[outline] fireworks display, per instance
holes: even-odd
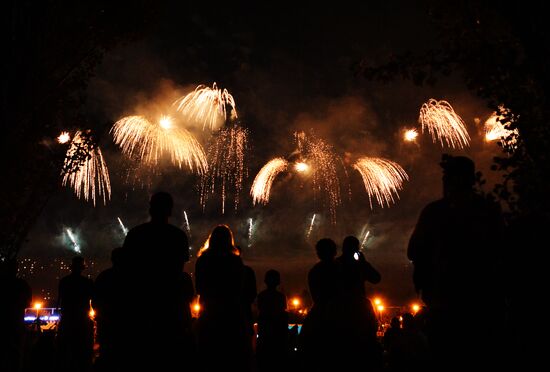
[[[57,138],[58,143],[63,144],[64,144],[70,141],[70,136],[69,132],[61,132],[59,136]]]
[[[227,119],[228,109],[231,120],[237,118],[237,113],[233,96],[225,89],[219,89],[214,82],[212,88],[200,84],[195,90],[173,103],[177,106],[177,110],[181,112],[186,119],[197,121],[203,124],[203,128],[208,127],[213,130],[218,128],[224,124]]]
[[[111,195],[111,188],[108,170],[99,147],[92,141],[90,137],[79,131],[74,135],[69,148],[66,154],[62,171],[62,185],[72,187],[78,198],[82,197],[87,201],[91,199],[95,207],[97,197],[102,197],[104,205]]]
[[[519,135],[517,128],[510,130],[505,127],[509,124],[504,122],[506,119],[495,112],[487,119],[484,125],[485,133],[485,140],[489,142],[492,141],[499,140],[503,146],[509,149],[514,149],[516,148],[518,133]]]
[[[191,231],[188,217],[186,211],[184,211],[184,218],[185,224],[185,228],[188,234],[190,235]]]
[[[409,130],[405,130],[403,135],[403,139],[408,142],[412,142],[415,141],[418,135],[418,133],[416,129],[407,129]]]
[[[314,224],[316,216],[316,214],[313,214],[312,219],[311,219],[309,227],[306,234],[306,237],[309,238],[313,229]]]
[[[172,163],[181,168],[184,164],[192,171],[202,174],[207,170],[207,163],[206,156],[202,147],[198,141],[187,130],[175,127],[172,119],[166,116],[162,116],[158,122],[152,122],[143,116],[128,116],[116,122],[111,129],[115,143],[121,147],[123,153],[132,158],[137,157],[141,162],[152,165],[157,165],[162,157],[166,155],[170,158]]]
[[[274,158],[264,165],[255,178],[250,193],[253,198],[253,203],[256,204],[261,203],[266,205],[269,201],[271,189],[274,180],[278,174],[286,170],[288,166],[288,162],[282,158]]]
[[[126,235],[128,232],[129,231],[123,223],[121,219],[119,218],[121,217],[117,217],[118,222],[121,228],[123,235]]]
[[[208,149],[208,171],[202,175],[200,183],[200,199],[204,210],[208,196],[215,193],[218,188],[221,193],[222,207],[222,214],[225,213],[226,198],[230,188],[234,195],[233,202],[235,212],[238,207],[241,193],[243,189],[243,182],[248,176],[248,169],[246,164],[248,148],[248,132],[246,129],[236,125],[220,129],[215,135]]]
[[[254,224],[253,225],[253,220],[254,219],[250,218],[248,220],[248,247],[251,247],[252,243],[253,228]]]
[[[371,209],[373,196],[380,206],[389,205],[395,202],[394,195],[398,198],[399,196],[397,191],[402,189],[403,180],[408,180],[408,176],[402,167],[398,164],[389,160],[380,158],[364,157],[358,160],[353,166],[354,169],[358,170],[361,175],[368,195]]]
[[[432,137],[433,143],[438,140],[443,147],[445,142],[448,147],[459,148],[461,149],[469,145],[470,138],[464,123],[462,119],[455,113],[451,105],[446,101],[438,101],[431,98],[428,102],[423,104],[420,111],[419,122],[421,123],[423,132],[427,129]]]

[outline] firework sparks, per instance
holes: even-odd
[[[234,126],[223,128],[216,134],[208,150],[208,163],[209,165],[207,173],[203,174],[200,181],[200,189],[201,203],[204,209],[209,196],[215,193],[217,188],[221,190],[222,208],[222,215],[225,211],[226,197],[230,188],[231,188],[234,194],[233,204],[235,212],[238,207],[243,186],[243,182],[248,176],[248,169],[246,165],[248,150],[248,130],[239,126],[235,125]]]
[[[122,231],[125,236],[128,232],[128,230],[120,218],[121,217],[117,217],[117,219],[121,228]]]
[[[287,169],[288,163],[284,158],[274,158],[264,165],[255,178],[251,190],[251,195],[253,198],[253,203],[254,205],[258,203],[267,204],[269,201],[271,188],[274,180],[279,173]]]
[[[370,230],[367,230],[367,232],[365,234],[361,244],[361,247],[365,247],[366,245],[367,240],[370,234]]]
[[[66,231],[67,234],[72,243],[73,247],[73,250],[78,253],[81,253],[81,249],[79,244],[78,244],[74,235],[71,230],[72,229],[67,228]]]
[[[73,189],[78,198],[84,197],[87,202],[91,198],[95,207],[96,204],[96,195],[101,196],[105,205],[108,198],[110,200],[111,188],[108,170],[99,147],[93,143],[91,139],[78,131],[74,136],[66,155],[62,171],[62,186],[70,185]]]
[[[308,171],[310,167],[309,166],[307,163],[303,162],[296,162],[294,166],[295,170],[301,173],[306,172]]]
[[[497,140],[500,140],[502,145],[512,150],[516,148],[517,144],[517,138],[519,133],[517,128],[510,130],[505,127],[510,124],[505,122],[506,118],[499,115],[495,112],[487,119],[484,125],[485,131],[485,140],[489,142]]]
[[[123,152],[128,156],[132,158],[137,157],[140,161],[150,165],[156,165],[164,154],[168,153],[173,164],[181,168],[185,164],[191,171],[195,171],[201,174],[205,172],[207,168],[207,161],[202,147],[198,141],[187,130],[179,128],[173,127],[173,120],[167,116],[162,116],[158,122],[154,123],[142,116],[128,116],[116,122],[111,129],[114,138],[114,142],[121,147]]]
[[[250,218],[248,220],[248,247],[251,247],[252,243],[253,225],[253,220],[254,219]]]
[[[184,211],[184,217],[185,223],[185,227],[189,235],[190,235],[191,231],[189,222],[188,217],[186,211]]]
[[[61,132],[61,133],[57,138],[58,143],[63,144],[64,144],[70,141],[70,136],[69,132]]]
[[[433,142],[439,141],[443,147],[445,139],[447,146],[455,148],[463,148],[469,145],[470,138],[463,121],[454,111],[451,105],[446,101],[438,101],[431,98],[428,102],[423,104],[420,111],[419,121],[422,125],[423,133],[426,128],[432,137]]]
[[[405,141],[410,142],[411,142],[415,141],[418,135],[418,133],[416,129],[407,129],[409,130],[405,130],[403,137]]]
[[[397,163],[384,159],[380,158],[362,157],[353,166],[354,169],[358,170],[362,177],[368,195],[371,208],[372,208],[372,198],[375,197],[380,206],[388,205],[395,202],[394,198],[394,194],[399,198],[397,191],[402,189],[402,184],[404,180],[408,180],[408,176],[402,167]]]
[[[233,96],[225,89],[219,89],[214,82],[212,88],[200,84],[194,91],[181,98],[174,103],[179,111],[187,118],[193,120],[203,123],[203,129],[208,126],[212,130],[220,127],[227,119],[227,115],[228,107],[230,110],[230,119],[237,119],[237,113]]]
[[[309,228],[306,235],[308,239],[310,237],[314,224],[316,216],[316,214],[313,214],[312,219],[311,219]]]

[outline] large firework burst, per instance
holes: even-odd
[[[269,201],[271,188],[274,181],[278,174],[286,170],[288,166],[288,162],[282,158],[274,158],[264,165],[255,177],[250,193],[253,198],[253,204],[259,204],[257,203],[267,204]]]
[[[212,130],[220,127],[227,119],[228,109],[231,120],[237,118],[237,113],[233,96],[227,90],[218,88],[214,81],[212,88],[204,85],[200,85],[192,92],[174,102],[177,106],[177,110],[181,112],[187,119],[197,121],[203,123],[203,129],[208,126]]]
[[[167,116],[161,116],[158,122],[152,122],[143,116],[129,116],[121,119],[115,123],[111,129],[115,143],[119,145],[124,153],[132,158],[137,157],[141,162],[151,165],[156,165],[165,154],[169,156],[173,164],[181,168],[184,164],[191,170],[201,174],[205,172],[207,168],[207,163],[206,156],[202,147],[192,134],[184,129],[175,127],[171,118]]]
[[[214,194],[219,187],[222,199],[222,213],[225,213],[225,208],[227,193],[231,187],[234,194],[234,208],[236,212],[238,207],[243,186],[244,179],[248,177],[248,169],[246,164],[248,149],[248,130],[237,125],[232,125],[229,127],[225,127],[219,130],[215,135],[209,147],[207,156],[209,168],[207,172],[202,175],[200,182],[200,189],[201,203],[204,208],[210,194]]]
[[[394,195],[399,199],[398,190],[402,189],[403,180],[408,180],[408,176],[402,167],[398,164],[392,161],[380,158],[364,157],[358,160],[353,166],[354,169],[358,170],[361,175],[368,195],[371,208],[372,208],[372,199],[375,198],[380,206],[389,205],[395,202]]]
[[[469,145],[470,138],[463,120],[455,112],[450,104],[445,100],[438,101],[431,98],[428,102],[423,104],[420,111],[419,122],[421,123],[423,133],[426,128],[432,137],[433,142],[439,141],[443,147],[445,139],[447,146],[455,148],[463,148]]]
[[[62,176],[62,186],[70,185],[73,189],[78,198],[82,197],[87,201],[91,199],[95,207],[97,197],[102,197],[105,205],[108,198],[110,200],[111,190],[109,173],[100,149],[94,142],[88,132],[84,133],[78,131],[73,137],[66,154],[61,174]]]

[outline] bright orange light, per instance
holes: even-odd
[[[34,305],[34,309],[38,310],[42,308],[42,303],[38,302],[37,301]]]
[[[193,305],[193,309],[195,312],[199,312],[201,308],[200,304],[198,303],[196,303]]]
[[[89,317],[92,319],[94,319],[95,315],[95,311],[92,307],[89,312]]]
[[[294,298],[292,301],[292,304],[297,307],[298,306],[300,305],[300,300],[298,298]]]
[[[377,308],[379,312],[381,312],[386,308],[382,305],[378,305]]]
[[[413,303],[412,308],[415,313],[419,311],[420,310],[420,306],[418,304],[414,304]]]
[[[418,135],[418,131],[417,133],[416,129],[409,129],[404,132],[404,140],[410,142],[414,141],[417,137]]]
[[[375,298],[374,301],[375,305],[379,305],[381,304],[381,300],[379,298]]]
[[[67,143],[70,139],[70,134],[67,132],[61,132],[61,134],[57,137],[57,141],[61,144],[63,144]]]
[[[168,116],[162,116],[160,120],[159,121],[159,125],[164,129],[168,129],[172,128],[172,119]]]
[[[305,172],[309,169],[309,165],[307,163],[303,162],[297,162],[295,165],[295,169],[299,172]]]

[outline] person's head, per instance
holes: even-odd
[[[446,154],[443,154],[441,163],[440,164],[443,170],[443,191],[444,197],[453,197],[454,195],[466,193],[472,191],[475,181],[475,164],[470,158],[463,156],[454,156]]]
[[[315,246],[317,255],[321,261],[333,259],[336,255],[337,251],[337,247],[335,243],[332,239],[328,238],[323,238],[318,241]]]
[[[84,270],[86,268],[85,259],[81,256],[76,256],[72,258],[72,263],[71,261],[70,269],[72,273],[81,274]]]
[[[360,243],[358,239],[354,236],[347,236],[343,241],[342,250],[342,254],[346,256],[352,256],[357,252],[360,250]]]
[[[277,270],[271,269],[265,273],[264,282],[268,288],[276,288],[280,283],[280,274]]]
[[[223,254],[228,253],[239,255],[239,251],[235,246],[233,235],[231,229],[226,225],[217,225],[213,230],[210,235],[205,244],[199,253],[199,256],[207,250],[213,253]]]
[[[159,220],[163,220],[168,218],[172,214],[173,202],[173,198],[169,193],[165,192],[157,192],[151,196],[150,203],[149,212],[152,219]]]
[[[112,266],[115,267],[119,267],[123,265],[124,265],[126,248],[120,247],[115,247],[111,252],[111,258]]]
[[[390,324],[391,328],[400,328],[401,323],[399,318],[397,317],[392,317]]]

